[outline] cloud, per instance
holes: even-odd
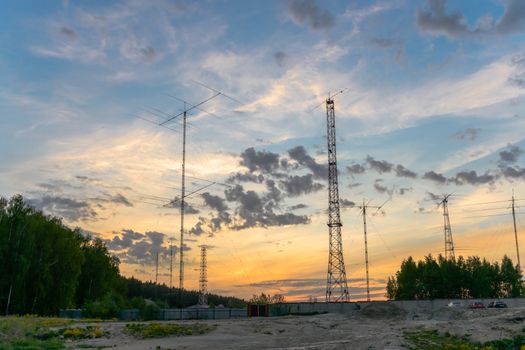
[[[427,10],[417,11],[416,16],[416,23],[419,29],[423,31],[438,35],[444,35],[450,37],[457,37],[469,33],[469,29],[466,22],[466,18],[461,13],[455,12],[447,15],[445,10],[446,4],[446,0],[427,0],[428,8]]]
[[[481,131],[483,129],[479,128],[468,128],[466,129],[458,132],[450,136],[453,138],[459,140],[468,140],[472,141],[476,139]]]
[[[504,13],[502,17],[497,24],[497,28],[498,32],[503,34],[519,32],[525,30],[525,3],[521,0],[505,0],[505,9]]]
[[[424,179],[433,181],[437,183],[438,184],[444,184],[447,182],[447,178],[441,174],[437,173],[433,171],[429,171],[425,173],[422,178]]]
[[[343,208],[351,208],[355,207],[355,202],[352,201],[347,199],[341,198],[340,201],[340,206]]]
[[[385,186],[383,184],[384,181],[381,179],[376,179],[373,186],[376,191],[382,194],[386,193],[390,195],[391,196],[393,192],[393,191],[389,189]]]
[[[275,170],[279,168],[279,155],[275,153],[263,151],[257,151],[252,147],[245,149],[241,155],[241,159],[240,164],[248,168],[250,172],[259,171],[263,173],[271,173]]]
[[[501,171],[503,175],[507,178],[516,179],[525,179],[525,168],[521,168],[516,166],[517,167],[505,167],[501,168]]]
[[[77,39],[77,34],[73,29],[64,26],[60,28],[59,33],[61,35],[72,41]]]
[[[368,41],[373,45],[380,48],[385,48],[396,47],[400,45],[399,41],[395,39],[387,38],[373,37],[375,38],[369,38]]]
[[[113,238],[105,240],[109,250],[119,257],[122,262],[130,264],[153,265],[156,263],[157,255],[158,254],[160,262],[165,261],[170,258],[170,247],[169,242],[166,242],[167,234],[156,231],[149,231],[142,233],[129,229],[124,229],[120,232],[114,232]],[[174,246],[172,247],[174,255],[179,252],[180,247]],[[185,251],[191,250],[189,246],[184,246]]]
[[[360,164],[355,163],[350,166],[347,166],[346,168],[349,174],[353,175],[354,174],[361,174],[365,172],[365,167]]]
[[[499,153],[499,164],[511,164],[516,163],[518,159],[521,155],[525,153],[524,149],[523,151],[519,146],[511,146],[508,150],[504,150]]]
[[[463,171],[457,173],[455,177],[449,179],[449,181],[453,182],[457,185],[461,185],[468,184],[472,185],[489,184],[494,182],[498,177],[497,175],[492,175],[487,172],[482,175],[478,175],[476,171]]]
[[[417,174],[414,172],[407,169],[403,166],[399,164],[394,168],[396,175],[396,176],[400,177],[415,178],[417,177]]]
[[[104,199],[104,201],[113,202],[111,203],[120,204],[129,207],[133,207],[133,204],[123,195],[119,193],[113,195],[109,194],[107,199]]]
[[[427,201],[434,201],[432,202],[440,201],[442,200],[442,196],[437,194],[432,193],[427,191],[427,193],[426,191],[427,197],[424,199]]]
[[[286,53],[282,51],[276,51],[273,56],[275,61],[279,67],[284,67],[286,59]]]
[[[511,65],[515,67],[517,71],[508,78],[510,84],[520,88],[525,88],[525,54],[520,54],[513,56],[511,59]]]
[[[213,195],[207,192],[201,194],[201,196],[204,200],[205,205],[219,212],[223,212],[227,210],[228,208],[226,204],[224,199],[218,196]]]
[[[398,192],[400,195],[404,195],[408,192],[414,191],[413,190],[413,188],[409,187],[410,188],[400,188],[399,187]]]
[[[324,187],[322,184],[314,182],[312,174],[305,174],[307,175],[300,176],[296,175],[287,177],[287,180],[281,180],[280,183],[281,186],[286,192],[289,196],[294,197],[318,191]]]
[[[446,0],[427,0],[428,9],[416,12],[416,24],[420,30],[436,35],[443,35],[451,38],[455,38],[476,35],[482,35],[505,34],[519,33],[525,31],[525,3],[521,0],[505,0],[504,13],[498,21],[494,20],[491,14],[487,14],[478,18],[474,27],[470,29],[464,15],[457,11],[452,13],[446,13]]]
[[[60,217],[72,222],[83,221],[91,221],[99,219],[97,213],[88,202],[66,197],[55,195],[49,195],[45,194],[41,197],[28,200],[31,205],[35,207],[35,209],[43,211],[45,213]]]
[[[302,146],[296,146],[288,151],[290,158],[296,161],[299,165],[304,166],[311,170],[315,178],[326,179],[328,176],[328,169],[326,165],[317,163],[314,158],[307,154],[306,149]]]
[[[301,203],[299,203],[299,204],[291,206],[290,209],[291,210],[298,210],[308,208],[308,205]]]
[[[373,158],[374,157],[368,156],[367,155],[366,161],[371,169],[372,169],[378,172],[379,174],[386,173],[390,172],[394,166],[395,165],[386,161],[378,161]]]
[[[184,203],[184,210],[185,214],[190,214],[188,215],[197,214],[201,212],[185,200]],[[169,203],[165,204],[164,207],[169,208],[180,208],[181,204],[180,198],[181,197],[177,196],[175,198],[169,201]]]
[[[332,28],[335,24],[336,21],[334,16],[330,13],[317,5],[314,0],[290,0],[288,4],[287,12],[290,17],[296,24],[308,26],[311,30],[316,31],[328,29]]]
[[[227,180],[228,183],[243,182],[249,182],[260,183],[264,182],[265,178],[262,174],[242,173],[234,173],[236,174],[230,176]]]

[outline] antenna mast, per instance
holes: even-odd
[[[207,298],[207,248],[204,244],[202,247],[201,245],[201,260],[200,269],[199,290],[199,305],[208,305]]]
[[[179,288],[181,307],[182,309],[182,293],[184,285],[184,224],[185,195],[185,173],[186,151],[186,138],[187,116],[186,103],[184,107],[183,118],[183,136],[182,159],[181,186],[181,194],[180,217],[181,220],[180,225],[180,250],[179,254],[180,258],[179,267]]]
[[[369,267],[368,252],[367,235],[366,214],[366,210],[367,206],[364,200],[363,199],[362,213],[363,217],[364,233],[365,255],[366,280],[367,300],[367,302],[370,302],[370,293],[369,274]]]
[[[516,247],[517,261],[517,270],[521,272],[520,256],[519,249],[518,239],[517,232],[516,220],[515,211],[515,201],[514,194],[513,192],[512,199],[512,210],[513,222],[515,238]]]
[[[452,195],[448,194],[450,195],[445,195],[441,203],[443,207],[444,225],[445,247],[445,258],[451,260],[455,259],[454,247],[450,222],[448,208],[448,198]]]
[[[329,198],[328,203],[328,215],[329,241],[329,255],[327,279],[326,298],[326,302],[345,302],[349,301],[349,297],[346,274],[343,256],[342,239],[341,230],[342,224],[340,218],[340,208],[338,186],[338,173],[337,168],[336,145],[335,113],[333,96],[326,99],[327,127],[328,159],[328,180],[329,184],[328,191]]]

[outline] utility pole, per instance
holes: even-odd
[[[327,278],[326,299],[327,302],[345,302],[349,301],[349,295],[345,268],[343,254],[340,213],[340,207],[338,187],[338,178],[336,148],[336,137],[335,112],[333,96],[326,99],[327,134],[328,154],[328,215],[329,243],[329,253]]]
[[[512,210],[513,222],[515,238],[516,247],[517,261],[517,270],[521,272],[520,256],[519,249],[518,239],[516,222],[515,209],[515,201],[514,194],[513,192],[512,199]]]
[[[202,245],[201,248],[201,261],[200,268],[199,291],[199,305],[208,305],[207,296],[207,249],[206,245]]]
[[[445,247],[445,258],[449,260],[454,260],[455,258],[454,247],[450,222],[448,208],[448,200],[451,194],[447,194],[449,195],[445,195],[441,203],[443,207],[444,225]]]
[[[185,199],[185,172],[186,150],[186,136],[187,118],[186,103],[184,107],[183,118],[183,136],[182,159],[181,187],[181,196],[180,217],[181,221],[180,226],[180,239],[179,254],[180,258],[179,265],[179,297],[182,309],[182,299],[184,283],[184,242],[184,221]]]

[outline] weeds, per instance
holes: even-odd
[[[447,333],[441,334],[436,330],[424,330],[426,331],[406,332],[404,334],[405,338],[413,344],[413,347],[409,347],[410,349],[417,350],[525,350],[525,336],[518,336],[512,339],[504,339],[491,341],[484,343],[470,342],[466,336],[461,337]]]
[[[148,324],[140,323],[125,324],[124,332],[138,338],[151,338],[171,336],[177,336],[192,335],[203,334],[212,329],[212,327],[196,323],[190,327],[169,323],[162,324],[160,323],[153,322]]]

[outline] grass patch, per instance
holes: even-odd
[[[152,338],[172,336],[179,336],[203,334],[212,329],[212,327],[197,323],[189,327],[171,323],[159,323],[153,322],[148,324],[142,323],[137,323],[125,324],[124,332],[138,338]]]
[[[63,342],[57,339],[44,340],[32,339],[13,339],[15,340],[4,341],[0,342],[0,350],[45,350],[56,350],[65,349],[65,346]]]
[[[461,337],[449,334],[448,332],[441,334],[436,330],[424,330],[426,331],[405,332],[404,334],[405,338],[413,345],[408,348],[415,350],[525,350],[525,337],[521,336],[518,336],[512,339],[504,339],[491,341],[484,343],[471,342],[467,337]]]

